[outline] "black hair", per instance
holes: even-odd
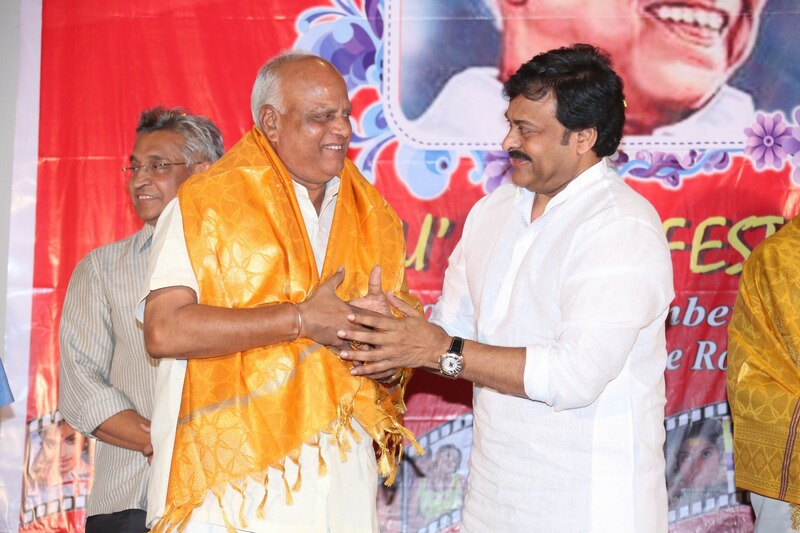
[[[556,119],[569,131],[595,128],[597,132],[597,139],[592,149],[599,157],[610,156],[615,152],[621,140],[625,119],[625,105],[622,80],[612,68],[611,61],[607,53],[592,45],[578,43],[539,54],[523,65],[504,84],[504,94],[510,101],[520,95],[536,102],[552,94],[556,101]]]

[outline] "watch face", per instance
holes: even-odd
[[[440,368],[442,373],[448,376],[456,376],[462,370],[462,363],[461,359],[458,355],[451,353],[447,353],[442,356],[440,363]]]

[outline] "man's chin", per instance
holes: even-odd
[[[680,100],[689,101],[696,100],[698,96],[714,92],[725,83],[730,75],[728,64],[727,53],[718,49],[718,53],[694,57],[691,53],[677,55],[666,50],[649,56],[636,55],[636,59],[625,65],[624,72],[620,73],[623,79],[625,92],[629,105],[637,100],[651,101],[655,103],[659,101]]]
[[[518,169],[514,169],[511,176],[511,181],[515,186],[523,188],[527,188],[528,182],[528,176],[526,175]]]
[[[647,85],[635,84],[626,85],[625,90],[628,107],[627,112],[628,116],[634,116],[637,110],[644,112],[648,110],[655,114],[686,115],[704,106],[712,96],[718,92],[726,80],[725,76],[715,75],[710,77],[708,72],[697,69],[686,68],[670,73],[658,72],[646,79]],[[691,83],[684,82],[691,79]]]
[[[344,157],[342,157],[341,162],[331,166],[326,169],[327,173],[331,176],[329,180],[336,176],[340,176],[344,168]]]
[[[157,220],[163,209],[162,205],[160,209],[152,207],[154,208],[135,208],[136,213],[139,219],[147,223],[152,220]]]

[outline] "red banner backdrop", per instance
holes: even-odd
[[[156,105],[183,106],[212,118],[222,130],[228,148],[252,125],[248,100],[256,72],[266,59],[285,48],[302,47],[330,59],[345,75],[353,103],[354,136],[350,155],[399,213],[407,228],[409,285],[427,306],[437,301],[447,257],[458,240],[464,218],[474,202],[509,177],[498,137],[493,144],[432,139],[427,150],[408,140],[408,127],[450,75],[470,66],[465,50],[423,48],[437,39],[437,28],[420,31],[406,18],[428,4],[412,0],[295,0],[291,2],[200,0],[84,0],[72,2],[43,1],[39,156],[26,450],[20,529],[81,531],[92,477],[90,438],[72,451],[85,466],[79,476],[64,480],[51,466],[69,434],[58,413],[58,324],[67,283],[74,266],[89,250],[133,233],[141,225],[132,210],[121,171],[134,141],[134,127],[140,110]],[[697,129],[698,141],[627,138],[614,162],[631,185],[652,201],[662,217],[674,260],[676,296],[668,321],[667,414],[667,456],[671,531],[752,531],[752,520],[746,496],[734,491],[728,409],[725,398],[726,332],[742,263],[754,246],[800,211],[800,158],[788,139],[799,139],[797,78],[787,94],[762,90],[769,77],[748,77],[746,67],[734,82],[754,92],[758,108],[743,108],[750,129],[730,132],[736,142],[712,143]],[[446,531],[457,527],[471,441],[471,386],[419,373],[411,384],[407,422],[430,453],[424,457],[408,454],[396,487],[382,491],[379,500],[383,531]],[[683,438],[693,425],[710,422],[723,428],[720,459],[712,484],[692,491],[673,485]],[[475,49],[499,51],[503,25],[490,1],[472,0],[471,22],[482,32]],[[748,64],[763,75],[762,50],[788,52],[797,32],[763,36],[774,2],[762,12],[762,37]],[[432,54],[443,72],[429,74],[425,84],[410,87],[402,82],[420,79],[419,69],[404,52],[411,42]],[[442,6],[427,11],[431,20],[463,20],[460,12],[441,13]],[[778,22],[787,29],[800,22],[796,8]],[[442,473],[460,482],[443,487],[434,482]]]

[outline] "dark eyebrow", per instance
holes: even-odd
[[[521,119],[517,119],[515,120],[509,120],[509,122],[516,126],[521,126],[536,127],[536,124],[527,120]]]
[[[509,118],[507,110],[504,114],[505,119],[510,123],[518,126],[521,125],[534,125],[534,124],[528,121],[523,119],[519,119],[513,120]]]

